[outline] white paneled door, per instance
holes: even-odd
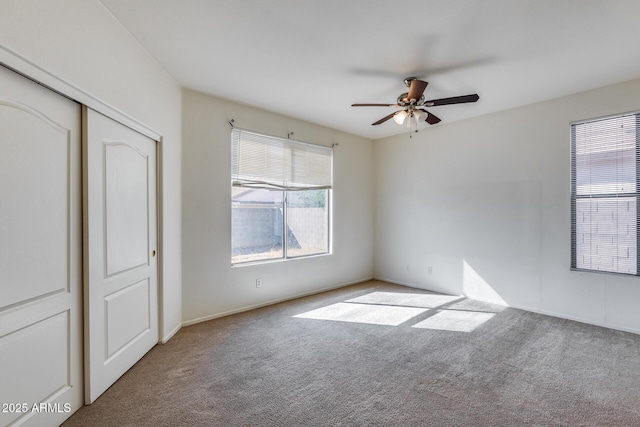
[[[15,425],[58,425],[83,405],[82,351],[82,229],[81,180],[81,106],[0,66],[0,406],[0,426]]]
[[[83,106],[83,142],[85,193],[84,205],[85,221],[85,309],[87,313],[85,328],[85,401],[90,404],[158,342],[157,224],[156,185],[156,142],[93,110]]]

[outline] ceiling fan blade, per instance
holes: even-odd
[[[419,101],[423,94],[426,88],[428,83],[421,80],[415,79],[411,81],[407,97],[409,102],[413,99],[416,101]]]
[[[431,107],[432,106],[448,105],[452,104],[467,103],[474,102],[478,101],[479,97],[477,94],[469,94],[471,95],[458,96],[454,97],[444,98],[433,100],[425,101],[423,105]]]
[[[373,123],[371,124],[374,125],[378,125],[383,123],[392,118],[397,112],[398,111],[394,112]]]
[[[425,121],[431,125],[438,123],[442,120],[426,110],[422,109],[417,109],[420,111],[427,113],[427,117],[426,117]]]
[[[383,104],[365,103],[356,103],[358,104],[353,104],[350,106],[354,107],[371,106],[390,107],[396,107],[399,105],[395,104]]]

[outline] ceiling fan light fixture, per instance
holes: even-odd
[[[418,110],[420,111],[415,111],[415,113],[414,113],[417,120],[417,122],[426,121],[426,119],[428,115],[428,113]]]
[[[404,122],[407,116],[407,112],[404,110],[397,112],[393,117],[393,119],[397,124],[402,125]]]
[[[406,121],[406,127],[410,129],[415,128],[417,129],[418,123],[418,118],[414,111],[408,117]]]

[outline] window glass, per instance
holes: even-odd
[[[283,238],[283,192],[258,189],[251,189],[232,187],[232,263],[252,262],[275,259],[284,257]]]
[[[287,193],[287,254],[291,257],[327,253],[329,241],[328,236],[328,224],[329,220],[328,209],[328,190],[309,190],[305,191],[293,191]]]

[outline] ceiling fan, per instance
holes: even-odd
[[[374,106],[397,107],[402,109],[394,112],[371,124],[378,125],[383,123],[392,118],[399,124],[406,124],[410,129],[415,122],[416,129],[419,121],[424,121],[431,125],[438,123],[441,119],[427,111],[422,107],[431,107],[454,104],[476,102],[480,97],[476,94],[458,96],[431,100],[425,101],[424,92],[428,83],[413,77],[409,77],[404,80],[405,84],[409,89],[407,93],[404,93],[399,96],[396,104],[378,104],[368,103],[352,104],[353,107],[368,106]]]

